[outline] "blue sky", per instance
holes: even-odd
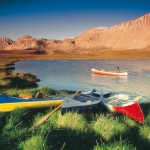
[[[14,40],[18,38],[23,35],[30,35],[37,38],[59,39],[63,39],[67,37],[71,38],[76,36],[80,34],[90,28],[101,26],[105,26],[107,27],[127,21],[144,15],[150,12],[150,0],[0,0],[0,36],[8,37]]]

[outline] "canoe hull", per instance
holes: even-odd
[[[7,112],[12,111],[16,109],[25,108],[44,108],[52,106],[57,106],[63,103],[63,100],[59,99],[50,99],[48,100],[44,99],[38,100],[40,99],[25,99],[12,97],[4,96],[0,95],[0,112]]]
[[[135,100],[139,100],[140,98],[141,97],[137,97],[135,98],[131,101],[128,96],[124,94],[113,95],[112,96],[110,92],[110,96],[109,98],[109,94],[105,95],[103,101],[104,104],[107,109],[112,112],[119,113],[120,113],[129,117],[141,123],[144,123],[144,116],[142,111],[139,105]],[[112,94],[114,94],[113,92]]]
[[[61,110],[61,114],[68,113],[66,112],[73,111],[81,112],[92,111],[97,111],[97,107],[98,109],[100,105],[102,100],[102,96],[99,94],[94,93],[96,92],[87,93],[89,92],[85,93],[78,94],[72,98],[73,97],[66,97],[63,102]]]
[[[127,72],[120,73],[114,72],[109,72],[101,70],[97,70],[93,68],[92,68],[91,72],[94,74],[104,75],[111,76],[127,76],[128,75]]]
[[[83,106],[69,107],[61,108],[61,113],[62,115],[66,113],[71,111],[75,111],[80,113],[87,112],[95,112],[99,111],[100,105],[101,107],[101,102],[99,102],[99,103],[91,105]]]

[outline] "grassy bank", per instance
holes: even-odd
[[[16,110],[12,112],[8,113],[0,113],[0,132],[1,134],[0,149],[11,149],[30,150],[28,149],[37,150],[63,149],[68,150],[72,149],[93,150],[107,150],[111,149],[120,150],[133,150],[137,149],[141,150],[150,148],[150,113],[146,117],[146,124],[142,125],[130,119],[125,117],[107,113],[100,113],[94,114],[90,113],[86,114],[80,114],[76,112],[71,112],[66,114],[62,116],[59,110],[54,114],[48,118],[49,119],[36,129],[31,129],[32,126],[48,112],[53,110],[49,109],[22,109],[20,110]]]
[[[115,114],[100,110],[99,112],[95,113],[89,112],[82,114],[75,112],[69,112],[62,116],[60,110],[56,112],[52,115],[41,125],[35,129],[31,129],[34,124],[41,119],[44,115],[53,110],[52,108],[30,109],[19,109],[12,112],[4,113],[0,113],[0,132],[1,136],[0,145],[0,149],[5,149],[10,150],[14,149],[25,150],[33,149],[31,150],[48,150],[61,149],[68,150],[72,149],[74,150],[78,149],[87,150],[107,150],[111,149],[120,150],[134,150],[136,149],[141,150],[150,148],[150,105],[142,105],[141,107],[144,113],[145,119],[144,125],[141,124],[122,115]],[[25,93],[34,96],[37,91],[43,92],[44,95],[48,96],[52,95],[65,94],[70,94],[74,91],[57,90],[45,87],[38,87],[40,88],[21,89],[11,89],[5,90],[3,94],[5,94],[13,96],[17,96],[21,93]]]

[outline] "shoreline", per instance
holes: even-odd
[[[47,59],[52,60],[56,59],[60,60],[65,59],[72,59],[76,60],[81,59],[108,59],[112,60],[114,59],[125,60],[123,59],[130,60],[150,60],[150,50],[102,50],[85,53],[80,54],[74,53],[75,54],[67,53],[53,53],[45,54],[46,53],[41,54],[36,52],[38,51],[34,50],[1,50],[0,53],[0,58],[4,60],[10,59],[21,60],[30,60],[28,59],[37,60],[43,60]]]
[[[0,50],[0,59],[1,57],[0,64],[0,89],[11,88],[17,87],[17,88],[21,87],[26,88],[39,87],[37,83],[39,80],[36,76],[32,74],[18,73],[13,73],[13,70],[15,70],[14,63],[18,61],[29,60],[94,60],[98,59],[105,60],[105,59],[110,60],[150,60],[150,52],[149,50],[145,50],[145,54],[140,52],[144,52],[141,50],[137,51],[142,54],[141,55],[137,55],[137,52],[136,53],[132,51],[129,50],[123,51],[125,50],[114,50],[110,51],[106,50],[101,50],[101,56],[99,52],[99,55],[87,54],[83,55],[75,54],[74,55],[62,53],[49,54],[45,54],[37,53],[37,51],[35,50],[11,50]],[[126,55],[125,56],[126,52],[127,51],[132,54],[130,55]],[[26,85],[25,86],[27,80],[28,84]],[[25,79],[28,78],[28,80]],[[118,57],[121,56],[123,57]]]

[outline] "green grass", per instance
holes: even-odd
[[[38,136],[32,136],[32,137],[28,139],[23,142],[20,143],[18,147],[20,150],[46,150],[47,149],[46,146],[45,141],[41,136],[37,135]]]
[[[17,97],[20,95],[18,94],[22,94],[21,93],[30,95],[35,96],[36,94],[39,90],[36,88],[20,89],[16,88],[12,88],[7,90],[6,91],[5,89],[4,94],[11,96],[15,96]]]
[[[150,127],[146,125],[144,125],[140,127],[139,132],[141,137],[147,141],[150,142]]]
[[[78,132],[76,133],[81,132],[87,131],[86,130],[86,125],[87,123],[85,117],[81,114],[76,113],[78,112],[69,112],[62,116],[63,115],[59,114],[58,117],[57,123],[59,128],[65,128],[69,129],[70,132],[72,130]]]
[[[126,150],[131,149],[137,149],[142,150],[143,148],[147,149],[149,148],[150,138],[149,115],[147,115],[146,122],[144,125],[142,125],[130,119],[123,116],[115,116],[112,114],[100,114],[102,113],[94,114],[80,114],[76,112],[69,112],[62,116],[59,110],[52,115],[42,124],[34,130],[30,128],[46,114],[53,109],[43,109],[35,109],[31,110],[25,109],[19,109],[9,113],[0,113],[0,131],[1,137],[0,150],[4,147],[7,149],[19,149],[23,150],[30,149],[67,149],[104,150],[111,149],[118,150],[122,149]]]
[[[4,127],[5,130],[9,130],[15,128],[13,127],[18,127],[22,125],[23,123],[23,119],[22,121],[23,116],[25,116],[27,112],[26,109],[18,109],[14,111],[9,113],[9,115],[7,115],[6,120],[6,125]]]
[[[45,136],[49,134],[52,129],[52,125],[48,119],[47,121],[46,121],[36,129],[33,129],[33,132],[35,132],[43,136]],[[42,120],[42,118],[44,114],[40,113],[39,113],[35,115],[34,118],[33,123],[32,121],[32,126],[34,126],[41,118]]]
[[[2,135],[4,143],[5,142],[16,143],[16,145],[19,141],[20,142],[30,135],[29,132],[30,131],[26,128],[15,127],[13,128],[12,128],[8,130],[3,129]]]
[[[52,88],[44,87],[41,87],[37,88],[30,88],[22,89],[14,88],[8,89],[2,92],[5,94],[10,96],[14,96],[18,97],[20,93],[31,95],[34,97],[36,96],[37,92],[39,92],[43,93],[44,96],[58,95],[63,94],[71,94],[75,91],[60,90],[57,90]]]
[[[137,126],[137,125],[136,121],[135,121],[131,119],[126,116],[125,117],[124,115],[122,120],[126,126],[127,125],[129,127],[133,127]]]
[[[145,123],[148,124],[146,125],[150,127],[150,112],[145,119]]]
[[[107,116],[101,115],[99,115],[93,123],[92,125],[93,129],[96,134],[102,136],[105,140],[109,140],[113,137],[116,136],[120,135],[119,136],[125,132],[126,130],[127,129],[125,125],[120,123],[118,119],[113,117],[110,115],[105,115]]]
[[[99,144],[98,144],[92,149],[95,150],[136,150],[136,148],[132,145],[128,143],[130,142],[124,141],[120,140],[122,141],[116,141],[111,143],[103,144],[105,143]]]

